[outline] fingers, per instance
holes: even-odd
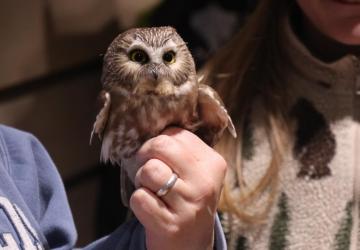
[[[138,157],[146,161],[149,159],[154,158],[163,161],[166,165],[171,166],[172,170],[175,172],[185,180],[189,178],[193,173],[187,169],[189,166],[185,167],[183,163],[192,163],[196,161],[196,158],[194,158],[193,154],[189,154],[188,150],[175,139],[172,135],[162,134],[149,140],[139,149],[138,153]]]
[[[201,171],[206,171],[206,173],[214,173],[215,176],[218,177],[218,180],[223,180],[226,172],[227,164],[223,158],[214,149],[203,142],[199,137],[192,133],[186,130],[179,128],[175,127],[171,127],[163,132],[164,135],[167,135],[178,142],[186,150],[187,154],[191,154],[191,158],[195,161],[194,163],[197,167],[201,168]],[[192,172],[194,169],[187,168],[188,171]]]
[[[166,225],[171,223],[173,216],[165,204],[151,191],[145,188],[138,188],[132,195],[130,199],[130,206],[135,215],[139,219],[146,229],[153,231],[157,231],[161,229],[166,227]]]
[[[226,164],[223,158],[191,132],[177,128],[171,128],[166,130],[160,135],[146,141],[136,154],[136,161],[140,167],[135,176],[135,183],[138,188],[133,194],[130,200],[130,206],[139,220],[145,227],[148,247],[158,243],[159,249],[173,249],[172,247],[183,244],[195,246],[195,249],[206,249],[199,246],[205,242],[212,242],[214,216],[218,199],[226,169]],[[158,197],[156,193],[169,179],[175,172],[179,178],[164,196]],[[202,243],[197,246],[195,242]],[[183,247],[179,249],[189,249]]]
[[[167,135],[160,135],[147,141],[138,151],[137,155],[141,160],[145,162],[150,159],[157,159],[163,162],[167,165],[172,167],[173,172],[175,172],[184,179],[186,179],[188,174],[181,166],[183,165],[183,161],[188,162],[187,158],[190,156],[187,153],[174,139]]]
[[[214,217],[200,212],[193,204],[184,203],[182,213],[172,213],[167,209],[165,204],[154,194],[149,190],[145,188],[138,188],[133,194],[130,200],[130,206],[135,215],[145,228],[147,249],[212,249],[212,247],[213,239]]]
[[[135,185],[138,187],[145,187],[151,191],[155,194],[158,190],[164,186],[166,182],[170,179],[173,174],[173,171],[166,164],[159,160],[155,159],[151,159],[143,165],[139,170],[136,175],[135,180]],[[181,203],[183,204],[184,202],[182,197],[187,188],[182,179],[178,178],[173,186],[169,189],[168,193],[161,197],[164,202],[171,210],[175,210]]]
[[[181,201],[185,200],[189,202],[197,202],[202,200],[208,203],[210,199],[214,207],[216,206],[216,200],[220,194],[222,183],[226,170],[226,163],[222,157],[211,148],[204,143],[195,135],[188,131],[177,128],[169,128],[162,135],[155,137],[146,142],[140,149],[137,154],[138,161],[143,163],[135,178],[138,186],[143,186],[155,193],[168,181],[174,171],[179,178],[168,194],[161,198],[168,206],[176,210],[181,206]]]
[[[144,186],[151,190],[151,191],[155,192],[169,179],[173,172],[165,163],[157,159],[150,159],[140,168],[136,174],[135,179],[135,186],[137,187]]]
[[[163,161],[166,165],[171,166],[172,170],[180,176],[185,181],[189,180],[198,181],[193,179],[204,174],[197,171],[207,171],[219,180],[223,179],[226,169],[226,163],[223,158],[191,132],[178,128],[171,128],[164,131],[163,134],[148,140],[139,150],[137,156],[141,159],[140,161],[145,162],[150,159],[154,158]]]

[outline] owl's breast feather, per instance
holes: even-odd
[[[112,100],[115,100],[112,104],[109,121],[102,146],[102,151],[106,154],[101,158],[109,159],[113,162],[117,162],[122,158],[127,158],[133,155],[144,142],[150,138],[160,134],[164,129],[170,125],[185,127],[189,124],[196,120],[197,115],[196,110],[196,104],[197,102],[196,93],[180,96],[171,95],[169,96],[164,96],[152,94],[142,95],[137,95],[117,96],[112,93]]]

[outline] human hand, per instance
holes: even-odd
[[[198,249],[213,249],[214,229],[214,218],[221,189],[226,170],[226,162],[220,155],[189,131],[178,128],[169,128],[162,134],[147,141],[139,150],[136,157],[143,163],[135,177],[135,183],[139,188],[131,195],[130,206],[136,216],[145,228],[147,248],[152,250],[161,249]],[[174,172],[179,177],[173,186],[166,195],[159,197],[155,194],[169,179]]]

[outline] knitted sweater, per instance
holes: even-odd
[[[254,249],[330,250],[360,249],[360,129],[360,62],[356,57],[348,55],[335,62],[327,64],[315,58],[310,52],[298,39],[287,22],[284,29],[283,45],[287,59],[294,65],[284,72],[284,83],[291,86],[291,103],[289,113],[294,122],[292,128],[293,141],[290,145],[291,148],[281,167],[280,174],[280,182],[275,202],[269,213],[267,223],[259,226],[250,226],[238,220],[234,214],[223,213],[222,220],[227,237],[229,249]],[[256,183],[265,172],[270,160],[270,147],[264,131],[260,105],[254,105],[249,124],[244,135],[248,140],[242,174],[249,185]],[[248,211],[255,211],[263,206],[268,194],[264,194],[258,201],[251,205]]]

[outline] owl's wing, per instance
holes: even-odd
[[[104,91],[104,92],[101,93],[101,97],[103,101],[103,106],[100,111],[96,117],[95,123],[94,123],[90,138],[90,145],[94,134],[97,134],[101,140],[102,135],[104,130],[109,116],[111,100],[110,98],[110,94],[109,93]]]
[[[208,144],[214,144],[218,140],[225,128],[227,128],[232,136],[235,138],[237,137],[236,130],[232,121],[221,99],[215,90],[209,86],[204,84],[199,84],[198,107],[200,118],[205,127],[200,130],[200,137],[204,139]]]
[[[122,204],[127,207],[129,207],[129,201],[131,196],[135,189],[134,186],[127,173],[123,166],[121,166],[120,169],[120,191]]]

